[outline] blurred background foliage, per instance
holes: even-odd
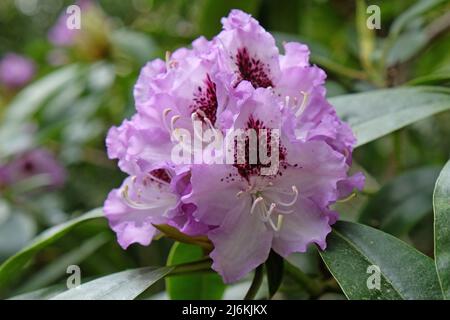
[[[118,124],[133,113],[132,90],[140,69],[146,61],[159,57],[164,58],[166,52],[188,44],[201,34],[209,38],[221,30],[220,19],[233,8],[240,8],[254,15],[266,29],[274,33],[278,41],[295,40],[308,44],[312,51],[311,60],[328,72],[328,97],[350,93],[404,85],[450,84],[450,1],[437,0],[373,1],[335,0],[233,0],[227,1],[205,0],[143,0],[121,1],[105,0],[93,1],[82,13],[82,28],[71,44],[59,45],[49,41],[48,33],[71,1],[53,0],[1,0],[0,5],[0,59],[13,51],[33,61],[36,72],[29,83],[19,88],[2,85],[0,89],[0,167],[16,163],[30,150],[45,149],[64,167],[66,174],[63,185],[53,186],[28,176],[15,183],[0,182],[0,262],[18,251],[42,230],[101,205],[108,192],[119,185],[124,176],[113,161],[106,158],[104,139],[109,126]],[[363,222],[393,234],[412,244],[427,255],[432,255],[432,220],[431,195],[437,174],[449,157],[450,145],[450,116],[448,112],[421,121],[355,150],[355,166],[364,168],[369,176],[366,190],[351,201],[336,205],[343,219]],[[171,242],[163,238],[150,247],[134,246],[125,252],[118,247],[104,221],[77,228],[38,254],[21,274],[20,280],[12,279],[10,285],[0,289],[0,296],[11,296],[64,281],[67,264],[80,264],[84,280],[133,267],[165,264]],[[326,295],[319,295],[314,289],[316,279],[330,277],[318,260],[315,249],[307,254],[294,256],[289,260],[310,277],[306,280],[289,266],[278,298],[343,298],[335,282],[329,281]],[[381,29],[372,31],[365,27],[368,4],[381,7]],[[225,297],[240,298],[248,285],[244,282],[226,290]],[[162,289],[162,283],[143,296],[148,297]]]

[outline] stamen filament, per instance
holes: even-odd
[[[298,198],[298,194],[299,194],[298,190],[296,186],[292,186],[293,195],[293,199],[289,202],[276,201],[278,202],[276,203],[282,206],[289,207],[293,205],[297,202]]]
[[[160,200],[159,204],[158,202],[153,202],[155,203],[151,205],[149,204],[145,204],[137,202],[133,200],[129,197],[129,186],[125,185],[121,193],[122,197],[128,206],[134,209],[141,210],[143,210],[154,209],[165,205],[168,204],[168,201],[163,203]]]
[[[303,113],[305,109],[307,104],[308,96],[309,96],[307,92],[301,91],[302,96],[303,94],[303,99],[301,104],[297,111],[295,112],[295,116],[298,117]]]
[[[256,207],[258,204],[259,203],[264,200],[262,197],[259,197],[255,199],[253,203],[251,208],[250,213],[252,215],[256,208]]]
[[[171,133],[170,127],[169,126],[167,122],[168,122],[167,119],[168,114],[173,110],[170,108],[166,108],[165,110],[164,108],[162,115],[163,113],[163,124],[165,129],[170,133]]]

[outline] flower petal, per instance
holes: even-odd
[[[104,204],[104,211],[112,230],[116,232],[119,244],[125,249],[132,243],[139,243],[143,245],[149,245],[156,231],[152,224],[158,224],[167,223],[168,219],[172,210],[176,208],[178,204],[178,196],[172,193],[159,183],[145,177],[136,179],[129,177],[124,182],[121,188],[112,190]],[[144,204],[148,204],[147,208]]]
[[[235,282],[244,276],[249,272],[267,260],[270,251],[272,240],[272,233],[259,218],[257,214],[250,215],[251,202],[249,197],[245,200],[242,200],[239,205],[231,209],[225,216],[226,217],[221,226],[209,232],[208,236],[214,245],[214,249],[209,255],[214,261],[212,268],[218,272],[223,278],[226,283]]]
[[[196,218],[206,224],[216,226],[220,225],[228,212],[238,200],[238,192],[246,188],[246,182],[237,174],[237,169],[230,165],[196,165],[191,168],[191,176],[192,192],[181,199],[185,203],[194,203],[197,207],[197,211],[192,215]]]
[[[294,252],[305,252],[309,243],[315,243],[319,245],[324,250],[326,246],[326,236],[331,231],[330,222],[330,217],[324,212],[312,201],[304,197],[300,197],[293,209],[294,209],[294,212],[290,214],[284,215],[284,220],[280,230],[276,234],[273,241],[273,249],[284,258]]]

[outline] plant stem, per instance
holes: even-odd
[[[263,264],[262,264],[256,268],[253,280],[249,289],[247,293],[244,298],[244,300],[254,300],[263,280]]]
[[[206,271],[210,271],[211,269],[212,260],[210,258],[206,258],[194,262],[184,263],[185,264],[180,264],[173,266],[175,268],[167,275],[169,276],[183,274],[198,272]]]
[[[319,282],[310,278],[309,276],[304,273],[299,269],[291,264],[287,262],[285,264],[285,270],[296,280],[300,283],[309,294],[313,297],[317,297],[323,292],[324,286]]]

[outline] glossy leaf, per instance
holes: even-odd
[[[65,291],[67,288],[65,284],[58,284],[53,286],[40,289],[15,296],[8,299],[9,300],[48,300]]]
[[[16,96],[9,106],[5,118],[5,122],[17,121],[18,122],[33,114],[41,104],[45,102],[50,97],[66,87],[69,83],[77,78],[80,73],[80,68],[76,65],[69,65],[58,70],[52,73],[28,86]]]
[[[153,267],[146,267],[144,268],[134,269],[112,274],[83,284],[75,288],[70,289],[53,297],[52,300],[133,300],[148,288],[169,273],[174,268],[170,267],[161,267],[157,268]]]
[[[84,222],[94,219],[103,217],[102,209],[95,209],[81,216],[51,228],[38,235],[30,244],[4,262],[0,267],[0,288],[5,286],[10,281],[21,271],[34,255],[38,251],[51,244],[77,226]]]
[[[439,87],[425,87],[419,87],[388,89],[378,90],[365,93],[352,94],[330,98],[331,105],[334,105],[339,116],[351,126],[357,138],[357,146],[360,146],[422,119],[443,111],[450,110],[450,89]]]
[[[26,283],[17,290],[19,292],[30,292],[46,286],[57,280],[61,277],[66,274],[67,267],[70,265],[78,265],[91,255],[107,242],[110,238],[105,233],[101,233],[93,237],[84,241],[77,247],[63,255],[46,266],[41,270],[32,275],[31,279],[27,279]]]
[[[351,299],[442,299],[437,276],[433,260],[395,237],[367,226],[350,222],[341,221],[336,223],[331,234],[327,237],[327,249],[320,253],[327,267],[339,284],[346,296]],[[380,280],[377,286],[377,277]]]
[[[273,251],[271,251],[268,259],[265,264],[268,281],[269,294],[269,298],[272,298],[278,290],[282,282],[284,269],[284,262],[283,258]]]
[[[404,30],[408,23],[410,23],[415,18],[425,13],[439,5],[445,2],[447,0],[421,0],[416,3],[410,7],[410,8],[399,15],[392,25],[389,34],[390,38],[394,37],[394,38],[400,34],[402,30]]]
[[[0,261],[2,261],[15,253],[21,249],[35,236],[37,227],[36,226],[36,222],[28,215],[15,208],[9,208],[0,201],[0,211],[5,210],[11,210],[10,214],[4,219],[6,220],[0,222]]]
[[[440,174],[435,187],[433,199],[434,213],[434,226],[435,254],[436,266],[442,291],[445,299],[450,299],[450,160],[445,166]]]
[[[195,273],[193,274],[173,276],[166,278],[166,286],[168,294],[171,299],[190,299],[194,300],[213,299],[221,299],[224,293],[226,287],[219,275],[215,273]],[[201,247],[178,242],[173,245],[168,258],[167,265],[174,265],[196,261],[204,257],[204,253]]]
[[[408,82],[409,85],[431,85],[446,84],[450,83],[450,70],[441,70],[443,71],[439,71],[423,76],[413,79]]]
[[[155,56],[157,50],[157,46],[148,35],[138,32],[127,29],[122,29],[113,32],[111,36],[112,41],[116,48],[120,50],[134,60],[135,60],[138,65],[143,65],[153,57]]]

